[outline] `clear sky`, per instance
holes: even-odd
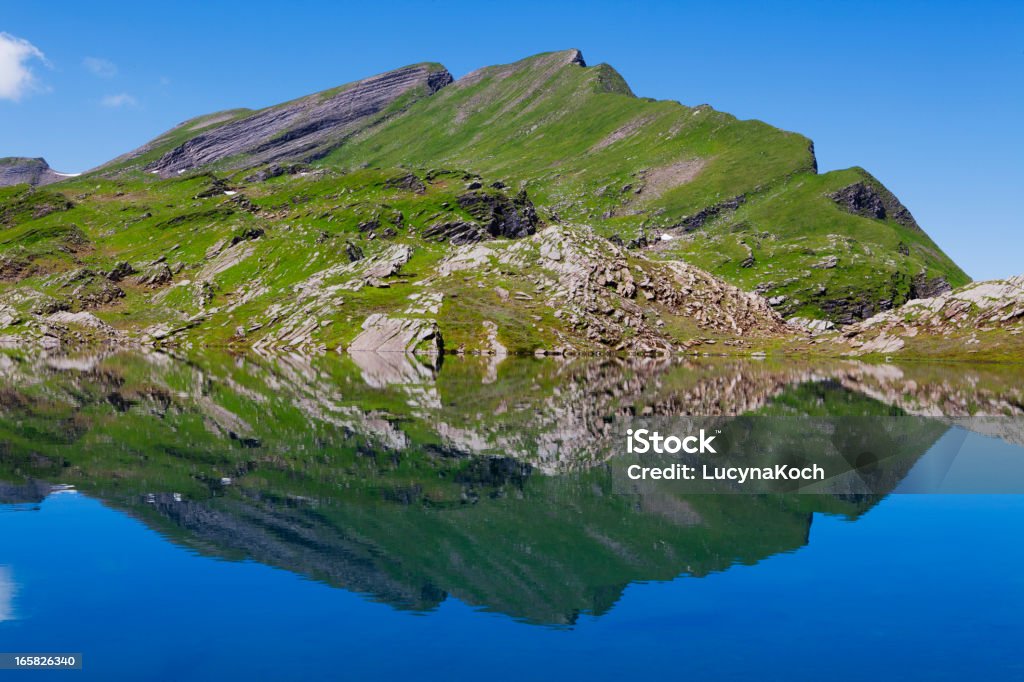
[[[187,118],[219,109],[264,106],[410,63],[439,60],[457,77],[479,66],[512,61],[538,52],[579,47],[589,63],[608,62],[620,71],[637,94],[691,104],[708,103],[718,109],[803,133],[814,139],[822,171],[856,165],[866,167],[902,199],[934,239],[973,277],[981,279],[1024,273],[1024,1],[982,2],[707,2],[428,2],[232,2],[209,0],[201,3],[5,2],[0,12],[0,155],[44,156],[57,171],[83,171],[134,147]]]

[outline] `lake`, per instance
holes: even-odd
[[[864,679],[1021,679],[1022,659],[1024,484],[1024,367],[708,358],[671,359],[446,358],[426,361],[404,356],[176,356],[150,352],[71,358],[0,354],[0,652],[76,652],[84,656],[84,670],[37,674],[87,679],[346,679],[412,674],[422,679],[709,678]],[[741,459],[755,443],[759,456],[842,463],[841,487],[761,491],[687,489],[666,481],[650,487],[624,487],[622,426],[642,420],[713,420]],[[746,424],[747,446],[729,435],[731,424]]]

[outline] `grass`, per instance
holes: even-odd
[[[402,311],[416,279],[428,275],[450,248],[422,234],[435,223],[473,220],[456,200],[470,180],[482,180],[484,191],[512,196],[524,187],[544,221],[583,224],[601,235],[630,239],[644,233],[656,242],[651,258],[683,258],[744,289],[787,299],[777,309],[788,315],[836,318],[835,301],[875,309],[907,299],[915,276],[943,277],[956,287],[968,277],[924,233],[888,220],[874,220],[846,212],[827,195],[855,182],[879,183],[861,168],[816,175],[809,139],[756,121],[741,121],[710,108],[636,98],[612,67],[570,65],[571,51],[538,55],[511,65],[491,67],[428,98],[409,92],[323,159],[263,182],[246,181],[252,170],[231,170],[245,159],[231,159],[209,169],[162,180],[139,168],[197,134],[252,114],[242,108],[192,119],[148,144],[140,156],[120,159],[102,170],[36,190],[20,187],[0,189],[0,256],[15,260],[20,281],[0,282],[0,299],[15,299],[25,289],[61,302],[61,273],[78,267],[102,272],[125,260],[140,270],[164,258],[181,286],[159,292],[124,281],[125,297],[95,312],[115,327],[134,330],[215,309],[208,320],[187,335],[191,342],[219,345],[238,343],[236,328],[263,325],[246,338],[249,343],[276,331],[266,312],[294,300],[296,286],[319,271],[346,263],[349,241],[370,257],[392,243],[409,244],[415,256],[390,288],[343,292],[314,336],[327,348],[346,344],[356,335],[367,313]],[[590,348],[543,305],[498,301],[493,287],[531,291],[534,272],[527,270],[465,282],[454,276],[436,284],[447,297],[439,317],[449,348],[480,346],[483,320],[496,321],[503,345],[522,352],[569,343]],[[239,238],[251,242],[252,255],[201,285],[195,282],[219,246]],[[738,195],[746,198],[738,209],[721,211],[692,233],[678,227],[686,217]],[[700,332],[688,320],[666,318],[666,327],[676,338],[692,338]],[[395,182],[412,171],[426,184],[420,192]],[[830,255],[839,259],[834,268],[815,267]],[[662,231],[678,236],[671,242],[658,241]],[[242,304],[258,284],[266,290]],[[504,182],[507,190],[487,189],[495,181]]]

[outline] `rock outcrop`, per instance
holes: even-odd
[[[928,278],[926,274],[922,272],[913,278],[910,293],[912,299],[916,299],[933,298],[952,291],[952,287],[946,279],[940,276],[932,278]]]
[[[567,333],[554,330],[560,339],[559,345],[566,353],[589,346],[633,353],[662,353],[682,350],[703,343],[713,344],[715,335],[763,337],[787,333],[785,324],[762,297],[736,289],[704,271],[680,261],[656,261],[629,255],[623,248],[581,226],[554,225],[522,240],[462,246],[436,268],[440,277],[477,275],[498,270],[530,290],[504,291],[506,305],[516,305],[536,313],[545,308]],[[684,320],[698,331],[698,335],[682,340],[665,331],[669,320]]]
[[[521,191],[514,197],[510,197],[501,191],[487,190],[468,191],[458,197],[458,204],[480,222],[488,234],[493,237],[519,238],[535,233],[538,223],[538,219],[533,205],[525,191]]]
[[[363,331],[353,340],[348,349],[351,353],[366,352],[430,353],[435,354],[443,351],[443,343],[440,332],[435,321],[415,318],[401,318],[391,317],[381,314],[375,314],[368,317],[362,324]]]
[[[334,90],[312,95],[287,103],[265,109],[200,134],[179,145],[145,168],[149,171],[169,175],[228,159],[237,159],[234,165],[249,166],[278,161],[311,160],[325,155],[351,135],[385,117],[388,109],[404,96],[427,96],[452,82],[452,77],[443,67],[421,64],[391,71]]]
[[[904,226],[917,230],[921,229],[908,209],[889,191],[879,184],[866,181],[852,184],[829,195],[832,200],[850,213],[877,220],[892,220]]]
[[[745,203],[747,197],[743,195],[737,196],[704,208],[692,215],[684,218],[676,227],[682,228],[686,232],[697,230],[704,226],[706,222],[717,217],[724,212],[734,211]]]
[[[1009,279],[975,282],[932,298],[914,299],[897,309],[881,313],[859,323],[845,328],[841,336],[843,342],[853,349],[851,354],[888,353],[902,350],[910,339],[929,337],[947,339],[955,338],[963,351],[970,352],[982,344],[977,334],[995,332],[1018,338],[1024,333],[1024,274]]]
[[[36,186],[47,185],[73,176],[69,174],[60,173],[52,170],[44,158],[5,157],[0,159],[0,187],[21,184]]]
[[[508,196],[503,187],[483,189],[479,182],[470,183],[471,189],[457,197],[457,204],[473,217],[473,221],[460,220],[439,222],[429,226],[423,232],[423,237],[438,241],[446,241],[456,246],[474,243],[493,238],[519,238],[534,234],[540,222],[533,204],[524,190],[513,196]]]

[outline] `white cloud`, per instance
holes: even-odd
[[[85,69],[94,75],[101,78],[112,78],[118,74],[118,68],[114,63],[106,59],[95,57],[86,57],[82,63]]]
[[[0,99],[5,99],[17,102],[27,93],[38,88],[35,77],[30,67],[31,61],[36,60],[46,63],[44,54],[28,41],[0,31]]]
[[[108,108],[113,108],[134,107],[138,105],[138,100],[133,96],[127,93],[120,93],[118,94],[108,95],[102,98],[101,105]]]

